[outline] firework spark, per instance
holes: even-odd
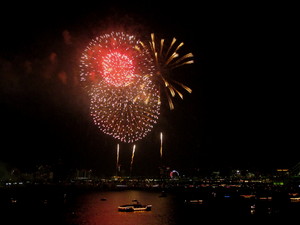
[[[194,63],[194,60],[192,59],[193,55],[191,52],[182,56],[178,55],[178,51],[185,43],[176,44],[176,38],[173,38],[169,46],[165,45],[165,40],[160,38],[160,41],[156,41],[154,33],[151,33],[151,41],[149,42],[149,46],[152,53],[156,67],[156,71],[155,73],[158,77],[159,82],[162,82],[165,89],[166,96],[171,110],[174,109],[174,105],[172,99],[177,93],[181,99],[183,99],[183,95],[176,86],[179,86],[184,89],[191,94],[192,90],[182,83],[175,80],[170,77],[170,71],[178,67],[188,64]],[[143,48],[147,48],[148,45],[146,45],[142,42],[139,43]]]

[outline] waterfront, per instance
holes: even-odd
[[[80,188],[65,188],[54,186],[48,187],[37,187],[10,189],[1,189],[0,204],[3,221],[10,221],[6,224],[41,224],[46,225],[50,224],[63,225],[130,225],[134,224],[147,225],[181,225],[194,224],[194,221],[200,221],[208,219],[211,221],[233,222],[241,219],[247,221],[260,221],[266,219],[269,221],[274,221],[280,218],[286,221],[293,220],[298,214],[300,210],[300,203],[291,201],[289,193],[284,191],[278,191],[253,195],[245,193],[239,189],[216,189],[214,192],[209,189],[167,190],[163,192],[159,189],[138,189],[100,190]],[[131,203],[133,199],[143,203],[152,205],[152,210],[148,212],[118,212],[117,207],[123,204]]]

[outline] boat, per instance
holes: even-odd
[[[290,200],[292,203],[296,203],[300,202],[300,197],[290,197]]]
[[[151,211],[152,207],[152,205],[148,204],[140,204],[137,200],[136,203],[122,205],[118,206],[118,211],[125,212],[144,211]]]
[[[187,204],[203,204],[203,200],[201,199],[191,199],[183,201]]]

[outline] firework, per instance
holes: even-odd
[[[183,45],[183,43],[177,44],[175,37],[167,47],[164,43],[164,38],[157,43],[153,34],[151,34],[151,40],[148,47],[134,36],[121,32],[113,32],[98,37],[92,40],[88,45],[83,52],[80,63],[80,78],[81,82],[88,92],[91,99],[90,108],[90,112],[94,122],[104,133],[110,135],[123,142],[134,142],[143,138],[151,131],[158,118],[160,111],[161,91],[160,89],[162,81],[169,104],[170,109],[174,109],[172,98],[177,94],[183,99],[183,95],[176,86],[177,85],[191,93],[191,89],[183,84],[169,77],[169,71],[180,66],[193,63],[192,59],[193,55],[190,53],[180,57],[177,52]],[[161,148],[161,158],[162,156],[162,146]]]
[[[160,39],[160,41],[156,41],[154,33],[151,33],[151,40],[149,43],[149,47],[152,53],[156,67],[156,74],[159,82],[163,84],[167,99],[171,110],[175,108],[171,97],[175,97],[176,93],[183,99],[183,94],[178,90],[177,85],[184,89],[191,94],[192,90],[182,83],[175,80],[170,77],[170,71],[178,67],[188,64],[192,64],[194,61],[192,60],[193,54],[189,53],[182,56],[178,55],[178,51],[185,43],[176,44],[176,38],[173,38],[171,43],[167,46],[164,39]],[[147,48],[148,45],[146,45],[141,41],[140,44],[143,48]]]
[[[152,58],[148,50],[138,48],[139,41],[135,36],[127,34],[123,32],[112,32],[112,33],[99,36],[92,40],[84,50],[80,62],[80,79],[85,87],[89,88],[103,80],[112,86],[117,87],[125,87],[135,82],[135,74],[141,75],[152,74],[154,70],[154,66]]]
[[[101,82],[92,88],[90,112],[91,110],[91,115],[95,123],[104,133],[112,136],[120,141],[130,143],[144,138],[149,131],[151,131],[159,116],[160,112],[160,97],[159,90],[148,76],[136,77],[136,81],[134,84],[121,88],[113,88],[105,82]]]
[[[106,134],[110,135],[123,142],[133,142],[143,138],[152,128],[158,118],[160,109],[160,98],[159,87],[152,79],[155,68],[153,60],[148,50],[144,48],[140,48],[140,42],[135,36],[127,34],[123,32],[114,32],[97,37],[91,41],[82,54],[80,65],[80,78],[81,82],[88,92],[91,98],[90,111],[95,124]]]

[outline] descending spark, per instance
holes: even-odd
[[[119,144],[117,144],[117,153],[116,166],[116,176],[118,174],[119,170]]]
[[[160,135],[160,139],[161,143],[160,148],[160,156],[162,160],[163,153],[163,149],[162,145],[163,141],[163,134],[161,131]]]
[[[191,88],[190,88],[183,84],[171,78],[170,75],[171,70],[184,65],[194,63],[194,60],[192,58],[194,54],[190,53],[181,56],[177,53],[184,44],[183,42],[177,45],[176,42],[176,38],[173,38],[171,43],[170,43],[169,47],[165,46],[165,41],[166,40],[162,39],[156,42],[154,33],[151,33],[151,40],[149,43],[150,49],[156,65],[156,72],[157,78],[164,88],[167,99],[171,110],[174,109],[174,105],[172,99],[177,93],[181,99],[183,99],[183,95],[176,86],[179,86],[185,90],[190,93],[192,92]],[[143,42],[139,42],[143,48],[148,48]]]
[[[134,158],[136,145],[133,145],[132,155],[131,158],[130,171],[131,173],[132,171],[133,162]]]

